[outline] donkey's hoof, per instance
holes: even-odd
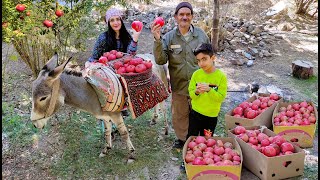
[[[130,164],[134,162],[136,160],[132,159],[128,159],[127,162],[127,164]]]
[[[102,152],[101,152],[99,156],[99,158],[102,158],[106,156],[106,154]]]
[[[154,119],[150,121],[149,125],[152,126],[156,124],[156,121]]]

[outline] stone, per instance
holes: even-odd
[[[261,40],[258,44],[259,46],[264,47],[266,46],[266,43],[262,41]]]
[[[251,67],[253,64],[253,60],[249,60],[246,64],[247,64],[247,67]]]
[[[250,34],[255,28],[255,26],[253,25],[249,25],[247,29],[247,30]]]
[[[263,58],[264,57],[263,52],[260,51],[259,53],[259,57]]]
[[[254,48],[248,47],[249,52],[254,55],[257,55],[259,53],[257,48]]]
[[[283,36],[279,34],[275,34],[274,37],[277,39],[283,39]]]
[[[237,49],[233,52],[240,54],[245,50],[239,49]]]
[[[268,57],[272,56],[271,55],[271,53],[269,51],[265,50],[261,50],[261,51],[263,54],[263,56]]]
[[[238,30],[240,30],[240,32],[246,32],[247,30],[247,28],[246,27],[242,27]]]
[[[241,32],[237,31],[236,32],[232,34],[236,37],[242,37],[243,35]]]
[[[249,37],[251,36],[245,33],[243,33],[243,36],[247,39],[251,38]]]
[[[231,58],[233,59],[230,59],[231,64],[236,65],[242,66],[245,62],[243,59],[237,59]]]
[[[256,26],[252,32],[250,33],[254,35],[261,33],[263,31],[259,28],[261,27]]]
[[[245,51],[242,51],[242,55],[246,57],[246,58],[250,60],[253,59],[252,55],[249,53]]]

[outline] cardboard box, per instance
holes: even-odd
[[[301,103],[299,102],[280,102],[276,107],[273,114],[272,119],[273,131],[277,134],[283,136],[286,140],[291,142],[303,148],[313,147],[313,143],[316,127],[316,126],[318,119],[318,114],[317,110],[315,106],[312,102],[307,102],[309,103],[313,106],[316,119],[316,123],[311,125],[299,126],[275,126],[273,120],[276,115],[281,107],[286,107],[290,104]]]
[[[189,180],[210,180],[214,179],[225,180],[239,180],[241,177],[242,162],[243,162],[242,152],[240,147],[238,143],[234,138],[228,137],[212,137],[213,139],[218,140],[222,140],[223,143],[227,142],[231,142],[232,143],[235,150],[237,151],[241,158],[241,162],[240,165],[228,166],[220,166],[198,165],[192,165],[188,164],[184,161],[187,176]],[[192,139],[196,137],[197,136],[190,136],[184,145],[183,150],[183,158],[184,160],[188,148],[188,144]]]
[[[304,167],[305,153],[302,149],[295,145],[294,144],[295,153],[289,155],[285,155],[272,157],[268,157],[252,147],[234,134],[233,135],[234,129],[228,131],[228,136],[235,137],[241,148],[243,157],[243,165],[249,170],[261,179],[264,180],[282,179],[297,176],[302,175],[304,171]],[[276,134],[272,131],[266,128],[261,131],[269,136],[275,136]],[[261,126],[253,126],[251,127],[244,127],[247,129],[261,129]],[[286,168],[283,164],[287,162],[288,166]]]
[[[265,126],[269,128],[272,128],[272,115],[275,108],[278,103],[283,101],[283,98],[279,96],[280,99],[277,101],[271,106],[266,109],[268,110],[266,110],[253,119],[241,118],[232,116],[232,112],[235,107],[231,110],[225,114],[226,129],[227,131],[234,128],[238,125],[247,126],[261,126],[261,125]],[[247,100],[246,101],[248,102],[252,102],[257,99],[256,96],[253,96]],[[271,94],[267,94],[259,93],[258,96],[267,97],[271,96],[269,95]]]

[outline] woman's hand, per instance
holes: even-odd
[[[155,25],[155,23],[152,23],[151,26],[151,31],[155,39],[158,40],[160,39],[161,31],[160,33],[161,27],[158,23],[158,25]]]
[[[138,42],[139,37],[142,32],[143,29],[143,25],[141,29],[139,32],[138,32],[132,28],[133,33],[132,37],[135,42]]]

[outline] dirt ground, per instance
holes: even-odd
[[[268,45],[272,51],[272,56],[267,58],[256,58],[253,67],[231,65],[229,61],[230,54],[234,52],[226,50],[218,55],[217,63],[217,67],[222,69],[228,75],[228,89],[233,90],[240,90],[245,89],[246,85],[254,81],[263,86],[274,85],[283,90],[285,96],[294,99],[307,99],[310,97],[301,93],[295,87],[290,74],[291,70],[291,62],[298,59],[307,60],[313,63],[314,67],[314,73],[318,78],[318,37],[300,33],[294,32],[274,31],[273,33],[281,35],[284,39],[278,39]],[[15,86],[15,91],[8,92],[3,88],[2,101],[7,101],[18,102],[17,93],[24,91],[30,93],[31,73],[24,64],[14,60],[6,64],[6,72],[11,72],[7,75],[14,77],[15,76],[24,77],[26,78],[10,78],[12,86]],[[15,168],[21,169],[21,174],[18,175],[19,179],[44,179],[56,179],[44,171],[36,176],[32,175],[33,169],[28,164],[28,159],[23,157],[28,157],[28,151],[24,152],[17,151],[15,162],[12,162],[12,158],[2,159],[3,177],[12,177],[10,174],[10,169]],[[173,180],[177,179],[180,173],[179,166],[172,165],[169,161],[168,163],[159,168],[158,174],[156,179],[160,179]],[[138,53],[152,53],[153,39],[149,29],[144,29],[138,44]],[[243,93],[229,93],[227,98],[222,107],[223,110],[228,110],[236,104],[248,98],[251,94]],[[314,164],[318,162],[318,135],[315,136],[314,143],[314,147],[306,150],[306,163]],[[241,174],[241,179],[247,179],[254,180],[259,179],[244,167]],[[12,47],[3,43],[2,52],[2,65],[6,59],[5,53],[10,47],[9,51],[14,51]],[[79,64],[84,62],[91,52],[91,48],[88,48],[88,51],[79,56]],[[161,4],[169,9],[175,7],[177,1],[172,1]],[[266,1],[263,5],[259,6],[258,11],[266,8],[277,1]],[[9,144],[4,134],[2,134],[2,151]],[[318,90],[316,85],[313,93],[317,99],[313,101],[318,102]],[[21,108],[22,113],[28,114],[29,109],[25,109]],[[92,47],[94,40],[90,40],[87,47]],[[252,6],[252,4],[242,3],[241,6]],[[154,6],[160,6],[160,3],[155,3]],[[55,140],[54,135],[49,140]],[[243,16],[248,16],[251,14],[246,14]],[[249,11],[252,13],[258,13]]]

